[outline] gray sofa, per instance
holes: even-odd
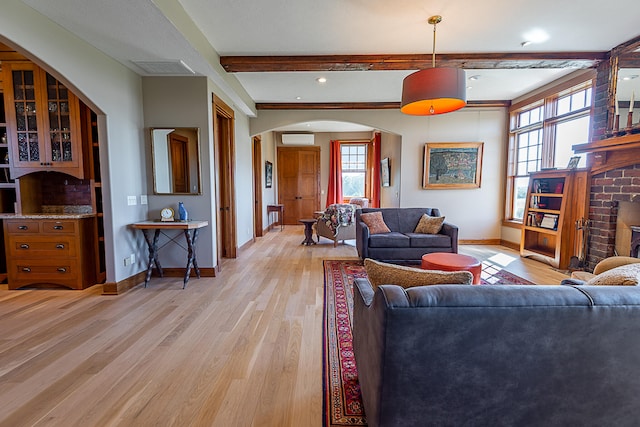
[[[368,426],[637,426],[640,420],[640,287],[634,286],[497,286],[435,285],[404,289],[395,285],[381,285],[375,292],[367,279],[356,279],[354,290],[353,345]]]
[[[412,233],[424,213],[437,217],[442,216],[438,208],[364,208],[356,211],[356,245],[358,253],[361,259],[368,258],[388,262],[409,262],[420,263],[423,254],[435,252],[458,252],[458,227],[445,221],[438,235]],[[380,211],[387,226],[392,233],[370,234],[368,226],[360,219],[361,214]]]

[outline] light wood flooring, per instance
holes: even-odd
[[[323,238],[321,244],[308,247],[299,245],[303,238],[303,226],[287,226],[283,232],[274,229],[241,252],[237,259],[223,261],[221,274],[214,278],[191,279],[185,291],[179,278],[152,278],[148,288],[139,286],[120,296],[103,296],[99,285],[83,291],[59,290],[30,290],[8,291],[0,286],[0,426],[320,426],[322,406],[321,363],[322,351],[323,259],[357,259],[353,245],[334,245]],[[556,284],[565,276],[540,263],[520,258],[516,252],[497,246],[462,246],[460,252],[494,263],[534,282]]]

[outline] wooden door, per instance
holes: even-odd
[[[320,209],[320,151],[318,147],[279,147],[278,152],[278,185],[279,203],[284,205],[284,224],[291,225],[300,225],[299,220],[314,218],[314,212]]]
[[[171,164],[173,188],[173,193],[189,193],[190,185],[188,160],[188,145],[189,141],[186,136],[170,133],[169,146]]]
[[[234,111],[221,100],[214,95],[214,127],[216,170],[216,203],[218,208],[217,221],[218,268],[220,269],[220,258],[236,258],[237,254],[236,241],[237,243],[234,187],[235,189],[234,165],[235,161],[234,128]]]
[[[261,138],[257,136],[253,138],[253,164],[254,186],[254,237],[259,237],[263,236],[263,214],[262,191],[262,157]]]

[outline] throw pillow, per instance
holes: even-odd
[[[361,214],[360,218],[369,228],[370,235],[371,234],[389,233],[390,231],[385,222],[382,216],[382,212],[373,212],[365,213]]]
[[[636,286],[640,284],[640,263],[634,263],[614,268],[599,274],[585,283],[588,285],[601,285],[624,286]]]
[[[458,271],[450,272],[431,270],[391,264],[377,261],[367,258],[364,262],[365,267],[368,278],[374,289],[383,284],[394,284],[406,288],[418,286],[441,284],[464,284],[471,285],[473,280],[473,276],[470,272],[464,271]]]
[[[433,217],[426,214],[423,214],[421,218],[414,231],[415,233],[430,234],[438,234],[442,227],[445,217]]]

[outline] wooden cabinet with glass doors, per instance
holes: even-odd
[[[7,110],[7,132],[12,150],[11,176],[15,179],[29,173],[44,170],[62,172],[78,178],[84,178],[82,159],[79,113],[79,100],[67,88],[48,73],[31,62],[3,62],[2,66]]]

